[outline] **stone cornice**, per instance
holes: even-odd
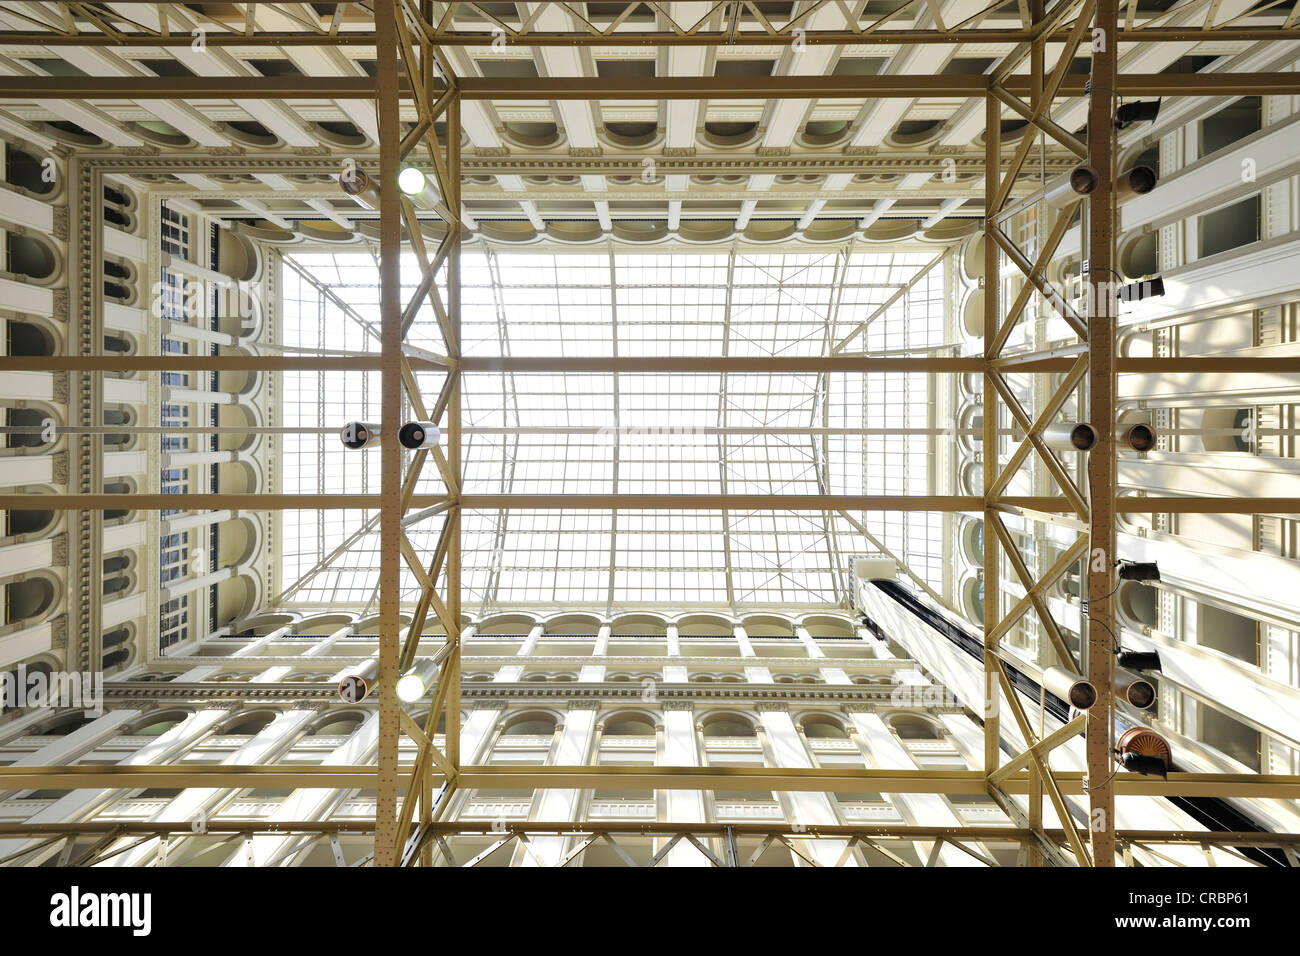
[[[658,683],[655,688],[656,700],[648,705],[665,709],[682,709],[682,705],[724,702],[771,709],[792,704],[804,705],[889,707],[892,688],[861,685],[744,684],[680,684]],[[333,683],[302,683],[256,684],[241,682],[202,683],[186,682],[121,681],[105,684],[105,699],[115,704],[195,702],[203,705],[305,701],[343,708],[359,706],[339,699]],[[463,684],[461,700],[469,705],[516,702],[567,703],[570,709],[580,709],[606,702],[646,706],[639,683],[621,682],[545,684],[500,682]],[[927,712],[960,712],[958,707],[927,708]],[[360,706],[375,705],[375,701],[364,701]]]

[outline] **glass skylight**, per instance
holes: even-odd
[[[917,373],[471,373],[464,375],[463,402],[465,489],[466,494],[930,494],[930,459],[925,436],[866,434],[870,428],[929,427],[933,395],[929,376]],[[466,355],[565,356],[822,356],[932,260],[934,250],[776,253],[759,250],[504,252],[480,246],[464,251],[462,263],[462,342]],[[509,604],[834,604],[842,602],[849,556],[877,550],[844,516],[831,513],[510,510],[463,515],[463,606],[471,611]],[[380,454],[344,450],[336,432],[348,420],[377,420],[381,379],[378,372],[284,373],[279,386],[281,425],[301,430],[280,437],[279,480],[283,493],[376,491]],[[349,251],[286,254],[280,275],[283,306],[276,345],[287,352],[378,351],[379,277],[373,255]],[[281,527],[281,590],[307,576],[290,601],[365,604],[374,598],[379,563],[377,514],[359,511],[284,512]],[[944,274],[942,265],[920,280],[846,349],[851,354],[932,350],[945,341]],[[852,515],[935,586],[942,581],[941,515],[860,513]],[[409,333],[408,344],[442,353],[438,323],[427,303]],[[437,515],[407,530],[416,548],[432,553],[443,519]],[[442,387],[440,374],[420,372],[421,387],[430,402]],[[402,275],[408,297],[420,273],[413,259],[403,258]],[[438,494],[437,470],[427,467],[419,491]],[[406,578],[403,599],[416,599],[416,581]],[[346,543],[326,567],[307,573]]]

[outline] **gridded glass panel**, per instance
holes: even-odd
[[[473,372],[462,376],[464,493],[468,494],[567,494],[916,495],[931,493],[929,437],[905,431],[935,428],[931,383],[925,374]],[[884,304],[933,260],[933,251],[872,252],[504,252],[482,247],[462,253],[462,344],[467,356],[780,356],[844,354],[923,354],[944,345],[944,266],[935,268],[886,309]],[[739,511],[546,510],[466,511],[462,523],[463,594],[466,609],[525,603],[835,603],[844,599],[844,570],[850,555],[876,549],[857,527],[861,524],[936,585],[942,580],[942,519],[930,514]],[[349,420],[375,421],[380,407],[380,374],[351,371],[282,375],[282,482],[284,493],[377,492],[379,454],[344,450],[336,432]],[[376,351],[380,282],[373,257],[365,252],[305,253],[286,260],[281,347],[287,352]],[[307,578],[290,600],[373,604],[379,564],[377,512],[358,511],[284,513],[282,588]],[[427,300],[415,317],[406,342],[428,352],[445,352],[437,316]],[[406,529],[418,553],[430,556],[444,521],[434,514]],[[428,403],[442,388],[441,372],[420,370],[415,375]],[[416,491],[436,496],[443,489],[436,469],[426,466]],[[408,297],[419,274],[413,259],[404,256],[401,276]],[[415,600],[417,583],[404,567],[403,600]]]

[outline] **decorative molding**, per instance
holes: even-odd
[[[68,537],[66,533],[62,533],[52,539],[52,557],[53,563],[57,566],[66,565],[68,560]]]
[[[66,614],[62,614],[51,621],[51,644],[53,648],[59,649],[63,649],[67,647],[68,639],[68,620]]]

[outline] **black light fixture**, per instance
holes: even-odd
[[[1162,276],[1156,276],[1150,279],[1146,279],[1124,285],[1118,290],[1118,297],[1120,301],[1125,302],[1140,301],[1146,298],[1166,295]]]
[[[1161,100],[1155,101],[1139,101],[1121,104],[1116,110],[1115,127],[1121,130],[1140,122],[1152,122],[1156,119],[1161,104]]]
[[[1136,671],[1147,671],[1160,672],[1162,667],[1158,651],[1145,651],[1125,650],[1121,649],[1118,653],[1117,658],[1118,665],[1123,668]]]
[[[1167,780],[1168,767],[1164,759],[1157,756],[1151,756],[1130,752],[1120,754],[1120,763],[1127,770],[1146,775],[1155,775]]]
[[[1140,583],[1149,583],[1161,581],[1157,563],[1151,562],[1137,562],[1120,560],[1119,564],[1118,575],[1122,581],[1134,581]]]
[[[424,421],[413,421],[403,425],[399,432],[399,441],[402,446],[411,450],[438,446],[441,431],[435,423]]]
[[[1120,764],[1127,770],[1143,774],[1159,776],[1166,779],[1172,760],[1171,748],[1168,743],[1162,736],[1147,728],[1135,727],[1123,733],[1117,742],[1116,753]]]

